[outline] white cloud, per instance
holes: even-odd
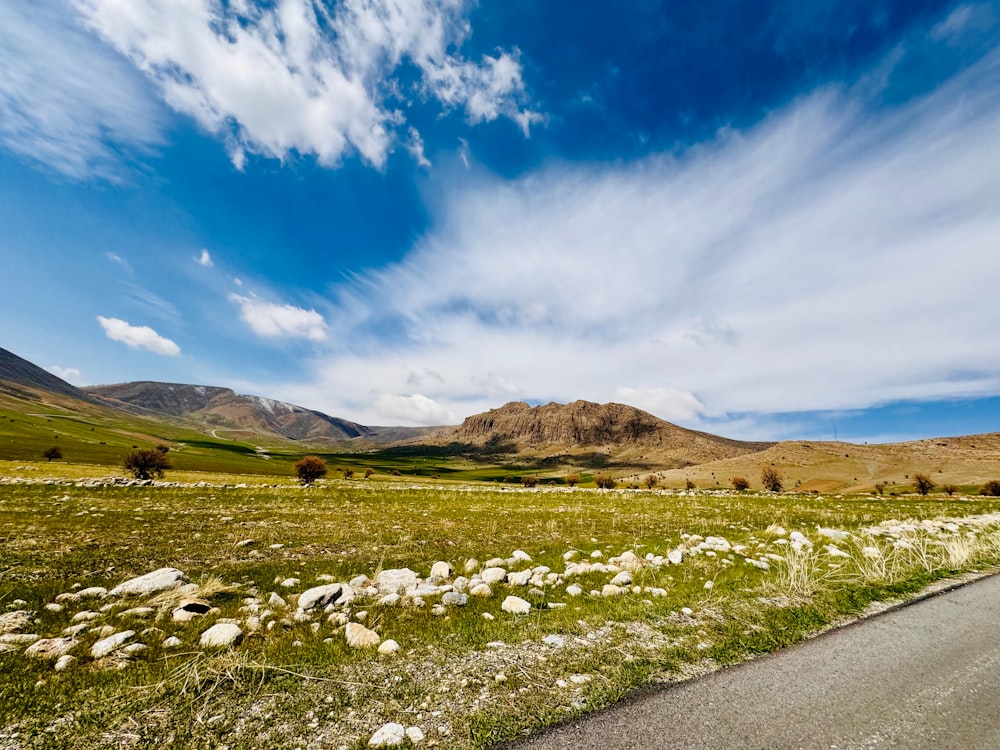
[[[111,262],[119,266],[127,272],[132,274],[133,270],[129,262],[117,254],[112,252],[106,252],[105,257]]]
[[[313,383],[278,386],[284,397],[364,422],[382,418],[374,398],[359,397],[358,382],[378,393],[409,393],[407,375],[429,368],[444,375],[444,383],[422,381],[421,395],[461,417],[507,400],[492,384],[495,373],[531,400],[632,400],[659,415],[689,424],[723,424],[726,415],[862,408],[895,400],[927,400],[1000,394],[1000,371],[991,342],[1000,328],[1000,301],[990,283],[1000,277],[1000,149],[996,136],[1000,115],[1000,53],[995,53],[925,98],[875,113],[843,90],[825,90],[803,98],[745,132],[729,131],[681,155],[659,154],[628,164],[551,166],[518,180],[486,179],[449,184],[450,196],[431,229],[403,262],[336,290],[337,347],[315,362]],[[358,332],[379,329],[404,332],[380,346]],[[352,350],[343,343],[364,339],[365,349]]]
[[[269,337],[287,336],[307,339],[313,341],[323,341],[327,335],[327,325],[323,317],[313,309],[308,310],[290,305],[270,303],[255,297],[244,296],[233,293],[229,295],[229,300],[240,305],[241,317],[258,336]]]
[[[96,316],[99,322],[108,338],[125,344],[132,348],[142,348],[158,354],[169,356],[176,356],[180,354],[180,348],[175,342],[160,335],[154,330],[147,326],[133,326],[121,319]]]
[[[422,137],[416,128],[410,127],[408,132],[409,136],[406,146],[411,155],[420,167],[429,168],[433,165],[427,158],[424,151],[424,143]]]
[[[208,250],[206,249],[202,249],[201,254],[196,258],[196,262],[200,265],[204,267],[210,268],[214,267],[214,263]]]
[[[96,178],[120,179],[122,153],[144,154],[161,141],[160,108],[148,93],[146,83],[127,62],[78,25],[61,2],[0,2],[0,144],[12,152],[73,179]]]
[[[70,383],[76,385],[80,384],[80,379],[81,373],[79,369],[75,368],[65,368],[55,365],[46,368],[49,372]]]
[[[380,417],[425,425],[440,425],[453,423],[456,418],[454,413],[431,399],[421,394],[415,394],[407,396],[401,395],[379,394],[374,401],[374,408]]]
[[[472,124],[507,116],[526,130],[540,118],[520,105],[525,96],[518,51],[485,55],[479,63],[462,58],[457,51],[472,31],[466,18],[471,4],[465,0],[344,0],[329,11],[325,5],[304,0],[281,0],[265,7],[247,3],[224,4],[210,0],[146,0],[72,0],[92,28],[153,80],[172,109],[192,117],[205,129],[224,138],[235,168],[244,169],[246,151],[281,159],[291,152],[314,155],[322,165],[335,166],[345,154],[355,152],[372,165],[383,166],[404,115],[398,106],[409,107],[408,97],[432,97],[447,109],[463,109]],[[400,91],[395,75],[408,67],[419,74],[418,90]]]

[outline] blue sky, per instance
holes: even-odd
[[[0,11],[0,345],[82,385],[144,379],[211,384],[283,399],[367,424],[443,424],[512,400],[628,402],[679,424],[746,439],[829,438],[875,441],[1000,430],[1000,1],[740,2],[732,0],[540,3],[523,0],[271,0],[12,0]]]

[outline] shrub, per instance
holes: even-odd
[[[144,480],[155,478],[161,478],[166,470],[172,468],[164,452],[158,449],[138,449],[132,451],[125,456],[123,463],[124,469],[137,479]]]
[[[608,475],[598,475],[595,480],[598,488],[603,489],[614,489],[617,485],[617,480]]]
[[[565,481],[567,485],[571,487],[575,487],[579,483],[580,479],[579,474],[570,474],[565,477]]]
[[[986,482],[980,490],[980,495],[987,496],[1000,497],[1000,480],[991,480]]]
[[[395,477],[402,476],[402,473],[398,469],[394,469],[391,473],[391,475]]]
[[[371,477],[375,473],[374,469],[370,468],[367,468],[364,474],[364,478],[367,479]]]
[[[688,491],[693,491],[696,487],[695,483],[691,479],[687,478],[685,480],[685,489]]]
[[[914,474],[914,488],[920,495],[925,496],[937,485],[925,474]]]
[[[61,449],[57,446],[52,446],[44,451],[42,455],[49,463],[53,460],[59,460],[63,457]]]
[[[354,474],[354,469],[349,467],[343,467],[341,470],[343,474],[343,478],[346,480],[352,479]]]
[[[535,476],[530,475],[522,477],[521,481],[523,486],[529,488],[535,487],[538,483],[538,478]]]
[[[783,482],[781,477],[775,469],[771,467],[766,467],[762,470],[761,477],[761,482],[764,488],[771,492],[781,492],[783,489]]]
[[[951,484],[942,484],[941,487],[942,491],[949,496],[952,496],[958,489],[957,485]]]
[[[327,466],[324,460],[317,456],[310,455],[304,457],[294,464],[294,469],[298,478],[303,485],[309,485],[327,474]]]
[[[657,476],[650,474],[645,479],[645,483],[648,489],[654,488],[657,484]]]
[[[876,482],[874,485],[874,490],[879,496],[883,495],[884,490],[886,486],[884,482]]]
[[[731,483],[734,489],[738,491],[744,491],[750,488],[750,482],[745,477],[739,476],[731,478]]]

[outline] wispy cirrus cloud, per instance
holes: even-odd
[[[974,291],[1000,276],[1000,154],[995,133],[1000,119],[1000,53],[996,51],[930,94],[894,108],[873,107],[853,91],[830,87],[805,96],[746,131],[729,130],[680,154],[654,154],[630,164],[549,166],[519,180],[479,177],[467,184],[454,184],[434,226],[403,262],[336,288],[338,350],[316,359],[313,383],[279,386],[290,399],[374,423],[402,413],[395,398],[429,398],[443,410],[464,416],[506,400],[496,383],[516,384],[518,395],[535,400],[628,400],[670,419],[726,430],[726,414],[740,415],[733,429],[753,438],[754,414],[864,408],[897,400],[931,400],[1000,394],[1000,370],[989,342],[1000,328],[1000,303]],[[341,345],[372,329],[396,332],[360,350]],[[442,381],[407,382],[409,374],[427,368],[442,374]],[[330,395],[354,393],[349,402]]]
[[[72,179],[102,178],[117,181],[122,177],[122,154],[147,154],[163,140],[161,111],[141,76],[127,62],[88,32],[61,1],[0,3],[0,145],[19,156]]]
[[[447,110],[462,109],[471,124],[508,117],[526,132],[541,117],[523,106],[526,97],[518,51],[502,51],[470,61],[457,52],[471,31],[467,18],[472,3],[461,0],[344,0],[331,8],[308,0],[282,0],[271,3],[152,0],[139,4],[123,0],[72,0],[93,30],[127,57],[153,81],[170,107],[195,119],[204,129],[226,139],[233,164],[242,170],[248,152],[284,159],[290,152],[314,155],[324,166],[334,166],[348,153],[358,153],[368,164],[383,166],[413,101],[430,97]],[[409,70],[417,73],[416,89],[406,90],[399,82]],[[411,131],[408,144],[419,162],[423,161]]]
[[[171,340],[160,335],[153,329],[147,326],[134,326],[123,320],[116,318],[108,318],[101,316],[97,316],[98,321],[109,339],[123,343],[133,349],[142,348],[157,354],[168,356],[178,356],[181,351],[179,346]]]
[[[322,315],[313,309],[306,309],[287,304],[272,303],[253,296],[246,296],[230,293],[229,300],[239,305],[241,317],[257,335],[269,338],[285,337],[302,338],[313,341],[323,341],[327,336],[327,325]]]

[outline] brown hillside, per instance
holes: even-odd
[[[757,452],[770,447],[770,443],[741,442],[683,428],[660,419],[635,407],[619,404],[598,404],[585,401],[576,401],[566,405],[555,403],[534,407],[522,402],[513,402],[487,412],[469,417],[459,426],[445,429],[435,436],[435,442],[465,443],[480,447],[509,445],[516,453],[531,456],[573,454],[588,449],[606,454],[620,462],[667,467],[684,466]]]

